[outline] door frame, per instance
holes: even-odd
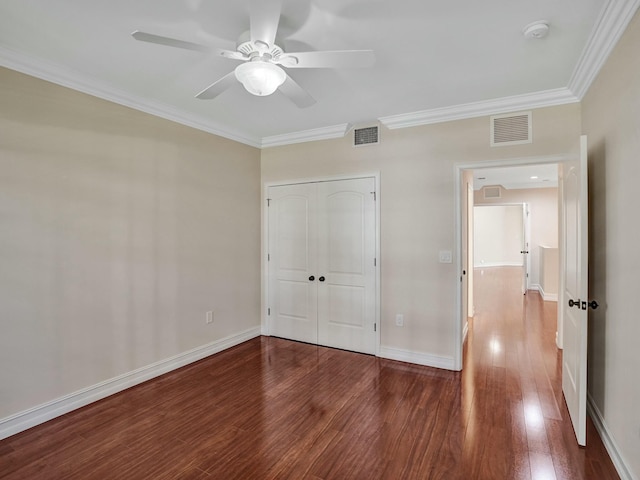
[[[381,329],[380,314],[381,292],[381,266],[380,243],[380,213],[381,209],[380,172],[376,171],[369,173],[358,173],[333,176],[324,176],[297,178],[275,181],[263,182],[261,205],[262,227],[261,242],[262,270],[261,281],[262,285],[261,310],[261,335],[269,337],[269,317],[268,313],[269,285],[269,267],[268,254],[269,246],[268,242],[269,238],[268,192],[270,187],[309,183],[314,183],[371,178],[374,178],[376,195],[375,202],[375,256],[376,260],[375,277],[375,323],[376,327],[375,336],[375,355],[380,357]]]
[[[464,218],[465,209],[464,194],[466,194],[466,185],[463,185],[463,172],[470,170],[497,167],[511,167],[540,164],[548,164],[553,163],[562,164],[570,159],[570,154],[560,154],[556,155],[524,157],[466,163],[455,163],[454,168],[454,206],[456,266],[458,274],[455,278],[462,280],[456,285],[454,327],[454,347],[453,370],[462,370],[463,362],[463,344],[468,326],[467,319],[463,318],[463,301],[468,300],[463,298],[463,290],[462,273],[464,266],[462,238],[462,222]],[[562,310],[558,307],[558,330],[562,329]],[[558,250],[562,250],[560,243]],[[558,208],[562,208],[561,203]],[[561,196],[558,201],[561,202]]]

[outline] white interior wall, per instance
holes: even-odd
[[[529,208],[530,245],[529,252],[531,259],[529,277],[529,288],[538,289],[540,282],[540,246],[544,246],[558,248],[558,190],[555,186],[550,188],[518,189],[507,189],[501,188],[501,199],[485,199],[482,190],[475,191],[475,205],[527,203]]]
[[[491,205],[489,206],[474,206],[474,267],[523,266],[523,256],[521,252],[524,244],[523,229],[523,205]]]
[[[640,384],[637,380],[637,373],[640,369],[640,356],[638,345],[640,326],[635,299],[640,271],[640,252],[637,241],[640,237],[638,181],[640,173],[640,56],[637,49],[640,44],[640,13],[636,13],[630,24],[583,100],[582,122],[588,138],[589,196],[589,296],[600,304],[599,309],[589,311],[588,376],[588,388],[592,417],[605,428],[603,440],[613,449],[613,460],[624,473],[621,478],[640,479],[640,417],[637,412],[640,401]]]
[[[217,341],[252,330],[259,335],[260,279],[256,273],[260,260],[260,167],[258,150],[4,69],[0,69],[0,280],[0,434],[5,420],[25,411]],[[204,312],[214,310],[214,323],[206,325]]]
[[[381,343],[383,351],[405,353],[415,361],[436,362],[453,365],[456,347],[456,326],[459,316],[457,298],[460,273],[456,269],[455,234],[456,219],[463,214],[455,209],[454,185],[456,181],[455,166],[501,160],[531,158],[568,153],[580,134],[579,104],[533,110],[535,136],[532,144],[491,148],[489,144],[489,117],[484,117],[396,130],[383,130],[380,144],[354,149],[351,137],[269,148],[262,150],[262,183],[380,171],[381,233]],[[438,254],[442,249],[454,252],[453,263],[439,263]],[[395,313],[404,313],[404,327],[395,326]],[[267,306],[263,297],[264,311]]]

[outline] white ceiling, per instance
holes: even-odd
[[[8,67],[255,146],[266,146],[309,139],[344,135],[350,126],[381,120],[389,128],[576,101],[612,47],[611,41],[636,9],[639,0],[457,0],[285,0],[278,33],[285,51],[373,49],[377,60],[371,69],[297,69],[287,72],[318,101],[315,105],[301,110],[278,92],[268,97],[252,97],[239,84],[212,100],[198,100],[193,95],[232,70],[238,63],[218,56],[135,41],[129,34],[136,29],[193,42],[234,50],[237,36],[249,28],[248,0],[0,0],[0,64]],[[525,39],[521,28],[541,18],[550,22],[550,34],[542,40]]]
[[[496,167],[476,169],[473,172],[473,185],[475,190],[478,190],[485,186],[492,186],[499,185],[507,189],[548,188],[558,186],[558,164],[543,164],[503,167]]]

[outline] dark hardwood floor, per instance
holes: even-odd
[[[263,336],[9,438],[0,442],[0,479],[324,479],[614,479],[618,477],[593,425],[589,423],[587,448],[577,447],[561,392],[561,354],[555,347],[555,303],[543,302],[536,292],[523,296],[514,269],[487,269],[476,272],[476,314],[466,342],[464,372],[450,372]]]

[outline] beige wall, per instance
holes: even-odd
[[[602,305],[597,310],[590,312],[588,390],[634,478],[640,478],[640,417],[638,413],[640,402],[640,383],[637,378],[640,367],[640,325],[637,302],[640,268],[640,251],[638,247],[640,236],[638,183],[640,179],[640,56],[637,51],[640,44],[640,14],[636,13],[631,23],[583,100],[583,128],[588,137],[589,153],[589,253],[589,295]]]
[[[540,109],[533,112],[534,140],[533,144],[490,148],[489,143],[489,121],[486,117],[397,130],[382,130],[380,145],[356,148],[351,147],[351,135],[343,139],[322,141],[265,149],[262,153],[262,181],[269,182],[376,171],[381,173],[381,346],[445,357],[453,357],[455,349],[456,294],[459,283],[455,257],[452,264],[438,263],[438,250],[455,250],[455,222],[459,213],[454,211],[454,165],[501,159],[510,159],[568,153],[580,134],[580,106],[572,105]],[[404,327],[395,327],[394,319],[397,312],[404,313]]]
[[[8,70],[0,68],[0,366],[0,414],[2,418],[225,337],[259,326],[260,280],[256,273],[260,260],[260,151]],[[215,323],[205,326],[205,311],[215,310]]]
[[[523,209],[521,205],[497,205],[485,206],[481,205],[474,207],[474,267],[491,266],[523,266],[523,256],[521,252],[524,244],[523,225]]]
[[[545,299],[549,296],[556,296],[557,299],[559,287],[559,250],[560,249],[542,246],[539,250],[540,254],[539,271],[540,281],[540,291]]]
[[[558,247],[558,188],[516,189],[507,189],[501,188],[501,199],[485,199],[482,190],[475,191],[475,203],[478,205],[495,204],[528,203],[530,214],[529,222],[530,232],[530,253],[531,259],[530,288],[536,289],[541,284],[540,271],[540,246],[553,247]]]

